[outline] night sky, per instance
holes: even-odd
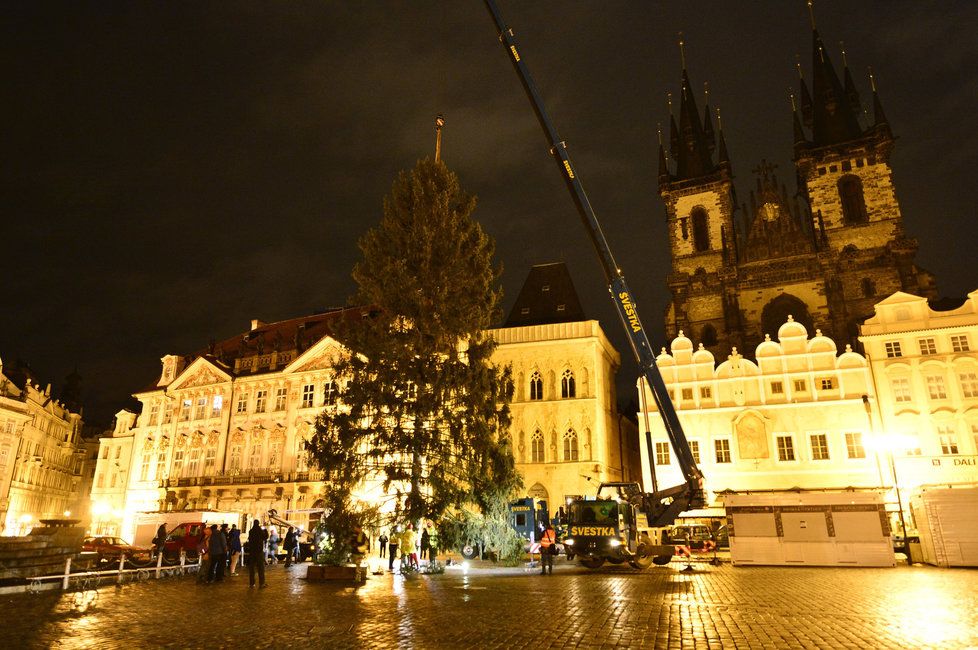
[[[155,380],[163,354],[189,352],[248,329],[250,319],[279,320],[346,303],[354,288],[349,272],[359,256],[356,241],[382,214],[382,201],[398,171],[433,153],[435,114],[446,115],[443,158],[480,202],[475,216],[496,240],[509,310],[531,264],[566,260],[588,316],[599,320],[625,358],[628,354],[600,269],[526,98],[481,2],[9,2],[0,25],[0,56],[5,63],[0,125],[0,244],[0,356],[7,365],[22,357],[43,379],[58,384],[75,366],[83,377],[86,420],[108,424],[132,392]],[[789,88],[796,89],[796,54],[810,80],[812,32],[803,0],[735,2],[499,2],[513,29],[635,296],[655,347],[661,346],[669,260],[663,206],[657,194],[657,123],[669,124],[665,93],[679,94],[678,31],[686,36],[688,70],[695,88],[709,81],[711,105],[719,106],[741,201],[755,181],[751,170],[763,158],[778,164],[778,177],[794,192]],[[978,234],[975,182],[978,153],[978,2],[818,1],[817,26],[841,75],[841,40],[865,106],[872,107],[866,68],[873,65],[887,116],[898,139],[892,165],[906,230],[920,241],[918,264],[936,273],[942,296],[961,296],[978,287],[973,261]],[[618,385],[633,386],[635,366],[628,364]]]

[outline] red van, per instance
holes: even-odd
[[[203,522],[187,522],[179,524],[168,533],[164,546],[164,558],[169,561],[179,561],[180,551],[184,550],[189,561],[196,561],[198,557],[198,549],[205,536],[205,529],[209,526]]]

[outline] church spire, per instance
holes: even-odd
[[[721,115],[719,107],[716,110],[719,143],[718,152],[718,164],[722,166],[725,165],[729,167],[730,162],[729,159],[728,152],[722,127]]]
[[[659,168],[658,173],[660,184],[669,180],[669,170],[664,147],[661,124],[657,125],[658,133],[658,162]]]
[[[680,180],[699,177],[712,173],[715,169],[711,154],[712,149],[697,108],[685,61],[685,44],[681,34],[679,43],[683,67],[678,129],[673,131],[673,151],[677,167],[676,177]]]
[[[858,138],[863,134],[857,120],[858,112],[852,109],[851,100],[837,74],[818,31],[814,26],[813,16],[813,63],[812,98],[813,110],[812,141],[817,147],[846,142]],[[810,10],[812,4],[809,0]]]
[[[805,145],[807,141],[801,124],[794,95],[789,92],[789,96],[792,110],[793,128],[793,141],[796,148]]]
[[[858,116],[862,112],[862,108],[858,92],[853,81],[847,61],[846,51],[844,47],[844,43],[840,41],[840,46],[844,69],[844,91],[851,110]]]
[[[884,128],[887,131],[889,131],[889,124],[884,112],[878,93],[875,77],[872,71],[872,68],[869,68],[869,75],[873,97],[874,121],[874,127]]]

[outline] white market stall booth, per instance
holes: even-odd
[[[731,561],[735,565],[856,566],[888,567],[896,566],[890,529],[882,495],[879,491],[799,491],[773,491],[723,494],[730,539]]]
[[[943,567],[978,567],[978,485],[971,484],[964,486],[920,486],[911,498],[911,510],[919,532],[923,562]]]

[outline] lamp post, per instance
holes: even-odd
[[[877,455],[877,463],[881,480],[881,487],[885,487],[879,462],[879,453],[881,449],[886,452],[898,506],[898,514],[902,535],[902,552],[907,556],[908,562],[912,564],[907,538],[907,533],[901,495],[893,450],[894,445],[890,442],[884,440],[884,436],[875,436],[870,402],[868,395],[862,395],[862,399],[869,423],[870,432],[873,436],[874,447]]]

